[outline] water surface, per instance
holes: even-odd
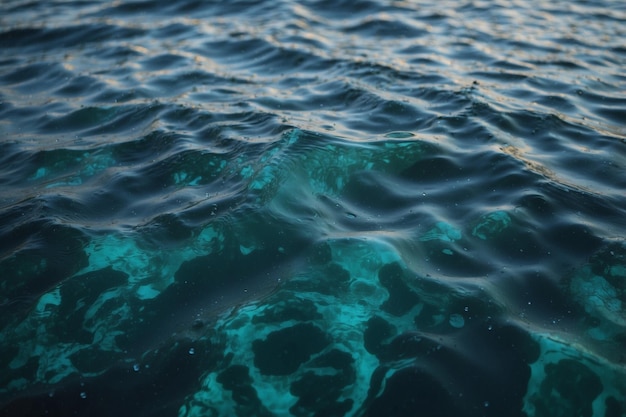
[[[328,1],[15,1],[4,1],[0,7],[0,404],[1,415],[178,416],[626,416],[626,50],[626,7],[619,1]]]

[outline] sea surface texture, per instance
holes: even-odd
[[[550,1],[233,0],[49,1],[3,0],[0,4],[0,416],[181,417],[626,417],[626,3],[620,0]]]

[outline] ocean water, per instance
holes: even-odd
[[[0,5],[0,416],[135,416],[374,417],[427,416],[626,417],[626,5],[621,1],[409,1],[371,0],[127,1],[3,0]]]

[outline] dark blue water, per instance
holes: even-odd
[[[626,6],[620,1],[246,1],[4,1],[0,5],[0,413],[4,416],[252,416],[257,417],[428,416],[625,417],[626,411]]]

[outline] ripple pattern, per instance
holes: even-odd
[[[0,415],[195,416],[561,416],[626,417],[626,75],[626,7],[619,1],[417,1],[239,0],[226,2],[193,0],[51,1],[9,0],[0,5]]]

